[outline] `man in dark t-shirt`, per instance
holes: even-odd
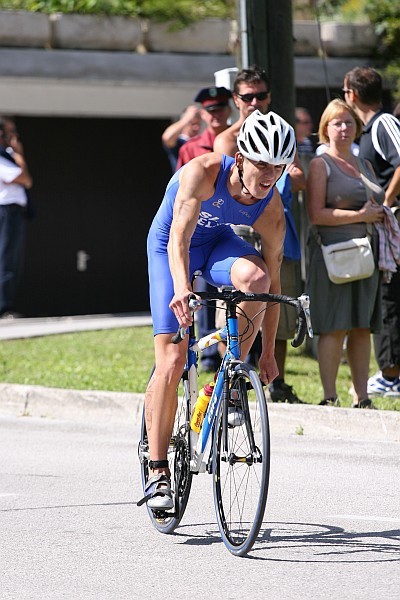
[[[371,162],[380,184],[385,190],[385,205],[391,208],[398,206],[400,197],[400,122],[393,115],[382,110],[382,79],[377,71],[369,67],[357,67],[345,74],[343,92],[347,103],[354,108],[365,125],[360,140],[360,149],[359,156]],[[399,267],[389,283],[382,283],[382,313],[384,326],[380,334],[374,334],[375,353],[380,371],[368,380],[368,394],[389,397],[400,396],[400,274]]]

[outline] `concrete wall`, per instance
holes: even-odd
[[[100,17],[84,15],[46,15],[35,13],[0,11],[0,113],[43,115],[162,117],[177,115],[182,107],[190,103],[199,88],[212,84],[215,71],[236,66],[235,52],[238,47],[238,35],[236,23],[211,18],[180,31],[171,31],[169,24],[151,23],[123,17]],[[321,51],[317,23],[308,21],[294,22],[295,88],[340,88],[344,72],[366,60],[375,40],[371,27],[358,24],[321,23],[321,40],[327,56],[326,62],[328,82],[325,77],[325,68],[319,55]]]

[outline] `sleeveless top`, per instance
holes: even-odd
[[[319,157],[325,161],[328,173],[326,199],[326,207],[331,208],[337,208],[345,210],[360,210],[367,200],[372,196],[377,203],[383,204],[385,194],[383,189],[379,185],[375,176],[371,171],[364,159],[359,159],[360,162],[365,175],[361,177],[356,177],[349,175],[343,171],[329,155],[324,154]],[[367,223],[362,222],[335,226],[318,225],[316,228],[321,238],[321,242],[325,245],[348,240],[352,238],[359,238],[367,236]]]
[[[191,242],[191,247],[203,245],[219,237],[226,229],[230,229],[230,225],[253,225],[260,216],[272,198],[274,187],[269,191],[267,196],[250,206],[242,204],[233,198],[228,192],[227,183],[231,168],[234,163],[234,158],[222,155],[221,165],[215,185],[215,191],[212,197],[202,202],[198,221]],[[174,202],[179,188],[179,176],[185,165],[176,172],[168,184],[163,200],[157,213],[154,218],[151,229],[156,228],[157,236],[157,242],[166,245],[169,239],[170,228],[172,223]]]

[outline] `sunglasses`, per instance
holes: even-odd
[[[237,93],[236,95],[242,100],[246,103],[251,103],[255,97],[258,101],[262,101],[264,100],[268,97],[269,93],[269,92],[265,91],[253,94],[241,94]]]

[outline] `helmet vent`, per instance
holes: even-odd
[[[274,155],[277,156],[279,155],[280,139],[279,133],[278,131],[274,131],[273,137],[274,151]]]
[[[248,137],[251,147],[254,152],[258,154],[259,152],[258,148],[253,139],[251,135],[248,136]]]
[[[261,129],[259,127],[255,127],[255,131],[256,131],[261,142],[263,147],[269,152],[270,150],[270,143],[268,139]],[[254,148],[256,149],[259,153],[259,149]]]
[[[283,144],[282,149],[282,154],[283,154],[287,151],[290,141],[290,140],[289,136],[286,136],[286,137]]]
[[[249,151],[247,145],[242,141],[244,140],[240,140],[239,142],[239,146],[240,150],[244,152],[244,153],[248,153]]]

